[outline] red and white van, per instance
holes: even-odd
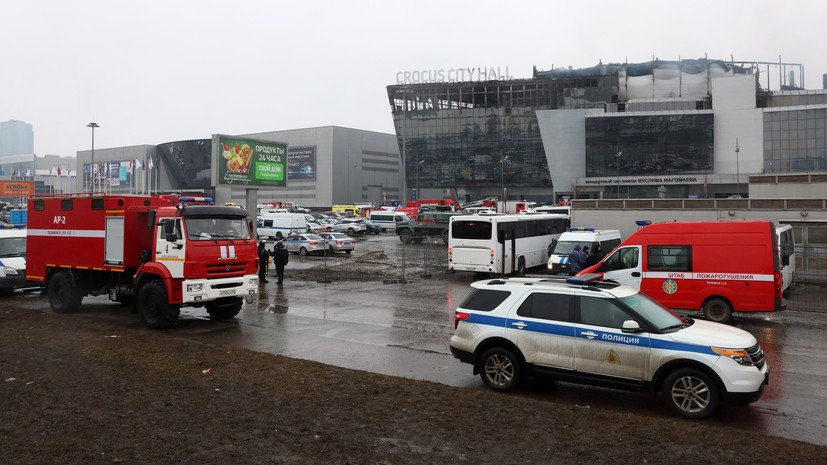
[[[601,273],[604,277],[636,288],[669,308],[702,310],[708,320],[725,323],[729,321],[734,311],[777,311],[786,308],[782,296],[780,266],[775,225],[768,221],[742,221],[736,222],[684,222],[651,224],[635,232],[598,264],[579,273]]]

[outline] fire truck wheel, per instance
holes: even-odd
[[[714,298],[707,301],[703,306],[703,314],[708,320],[724,324],[728,323],[731,319],[733,311],[729,303],[722,299]]]
[[[232,298],[228,300],[209,302],[205,305],[206,310],[212,319],[227,319],[235,317],[241,310],[243,303],[243,298]]]
[[[51,308],[57,313],[63,313],[74,312],[78,310],[81,304],[82,296],[78,290],[74,286],[71,277],[67,271],[60,271],[53,276],[49,281],[47,289]]]
[[[164,329],[175,325],[179,315],[179,310],[177,306],[170,305],[166,288],[164,284],[161,280],[155,280],[147,283],[142,287],[139,293],[137,302],[138,310],[144,325],[149,328],[156,329]]]

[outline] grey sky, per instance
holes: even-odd
[[[209,137],[213,133],[236,134],[332,125],[389,133],[394,132],[385,87],[395,83],[397,71],[489,67],[507,68],[514,78],[530,78],[533,65],[542,70],[560,66],[587,67],[599,63],[699,58],[772,61],[803,63],[806,89],[822,89],[822,75],[827,73],[827,55],[823,41],[827,3],[811,1],[594,1],[586,3],[550,1],[363,1],[359,0],[294,2],[251,0],[222,1],[2,0],[0,36],[0,121],[21,120],[34,125],[36,154],[72,155],[91,146],[90,120],[101,125],[95,132],[95,148],[113,147]],[[778,70],[773,71],[773,88],[778,85]]]

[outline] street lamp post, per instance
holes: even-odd
[[[419,201],[421,199],[420,184],[419,180],[420,178],[420,173],[421,167],[425,160],[419,160],[416,166],[416,198],[412,199],[415,201]]]
[[[500,160],[501,168],[501,185],[503,193],[503,212],[507,212],[507,196],[504,184],[504,172],[505,164],[509,159],[508,154]]]
[[[94,122],[91,122],[86,126],[92,129],[91,136],[91,155],[90,172],[92,184],[92,192],[96,191],[95,190],[95,176],[94,153],[94,134],[95,128],[100,126]]]
[[[622,151],[617,151],[616,160],[616,164],[617,180],[616,178],[617,186],[617,198],[620,199],[620,189],[619,170],[620,158],[622,154]]]
[[[739,158],[740,146],[739,148],[738,138],[736,138],[736,146],[735,150],[736,156],[736,179],[737,193],[739,199],[741,197],[740,188]]]

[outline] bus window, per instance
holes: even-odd
[[[492,225],[490,222],[482,221],[457,221],[453,223],[452,230],[452,237],[458,239],[489,240],[492,236]]]

